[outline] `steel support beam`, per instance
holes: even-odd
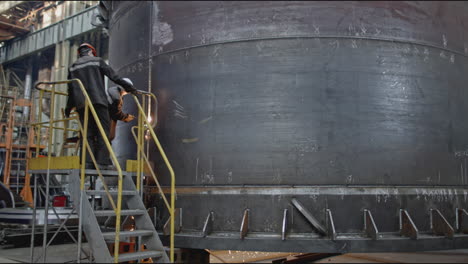
[[[66,40],[91,31],[99,29],[90,24],[94,14],[97,13],[97,6],[93,6],[63,20],[29,34],[24,37],[13,40],[0,48],[0,63],[8,62],[19,59],[32,53],[40,51],[50,47],[61,41]]]

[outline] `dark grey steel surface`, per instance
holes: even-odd
[[[202,230],[208,212],[214,211],[213,232],[239,231],[243,211],[250,208],[249,231],[281,233],[283,210],[290,207],[290,215],[296,217],[287,232],[314,232],[289,204],[292,198],[296,198],[325,225],[325,209],[331,209],[338,233],[363,231],[363,209],[370,210],[380,232],[398,232],[399,209],[407,209],[420,231],[429,231],[429,209],[438,208],[452,225],[455,220],[455,208],[467,208],[466,198],[468,179],[468,103],[468,59],[468,4],[464,2],[284,2],[278,1],[212,2],[110,2],[110,63],[121,74],[132,79],[138,88],[154,91],[159,99],[157,132],[175,169],[178,187],[206,187],[206,192],[178,194],[177,207],[184,208],[183,230]],[[255,185],[262,187],[315,185],[318,190],[324,185],[334,186],[336,193],[307,195],[238,193],[214,196],[210,187],[229,186],[247,186]],[[121,160],[135,158],[136,148],[129,128],[136,123],[119,124],[114,146]],[[354,188],[370,190],[373,186],[381,191],[390,188],[396,192],[381,195],[374,193],[349,195],[348,190]],[[167,171],[155,151],[152,156],[164,185],[169,184]],[[404,186],[410,186],[422,194],[430,194],[427,199],[417,199],[418,193],[406,194]],[[131,100],[125,100],[124,111],[136,112]],[[447,193],[432,193],[433,186],[442,186]],[[367,242],[367,249],[372,252],[374,242]],[[460,192],[448,192],[456,187]]]

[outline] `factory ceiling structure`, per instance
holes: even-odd
[[[39,12],[45,8],[45,1],[4,1],[0,3],[0,41],[10,40],[16,37],[21,36],[30,32],[31,28],[38,23],[37,16],[38,12]]]

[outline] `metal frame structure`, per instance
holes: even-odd
[[[47,263],[47,249],[62,229],[66,230],[65,231],[73,241],[73,242],[78,244],[78,242],[73,235],[66,225],[70,218],[75,212],[77,208],[73,208],[66,216],[63,222],[60,222],[63,217],[60,217],[56,209],[51,202],[48,196],[45,194],[49,191],[45,191],[42,187],[38,186],[37,179],[38,177],[42,177],[43,181],[50,187],[49,183],[50,181],[50,174],[46,173],[46,177],[44,180],[44,174],[34,174],[34,201],[33,212],[32,231],[31,235],[30,256],[30,263],[37,263],[42,257],[43,263]],[[34,249],[36,230],[37,208],[37,196],[39,190],[46,198],[45,198],[47,210],[44,214],[43,242],[41,255],[35,259],[34,256]],[[54,232],[51,238],[47,242],[47,237],[49,221],[49,207],[51,207],[53,212],[59,223],[56,224],[58,227]],[[81,250],[86,254],[82,248]]]
[[[100,29],[94,27],[91,23],[97,13],[97,5],[70,16],[63,20],[29,34],[24,38],[20,38],[13,40],[10,44],[0,48],[0,63],[4,63],[10,61],[18,59],[34,52],[38,52],[54,45],[61,40],[70,39],[84,33]]]
[[[142,105],[136,97],[133,98],[138,109],[138,126],[132,128],[132,133],[137,143],[138,150],[137,153],[137,163],[138,161],[137,170],[137,190],[143,192],[143,188],[141,188],[143,178],[142,175],[144,170],[145,164],[156,184],[162,199],[169,212],[170,233],[170,254],[171,262],[174,262],[174,243],[175,239],[174,235],[175,231],[176,210],[175,205],[175,173],[162,146],[153,129],[157,121],[153,122],[149,119],[150,113],[151,98],[157,103],[157,98],[153,93],[147,92],[140,92],[142,95]],[[169,171],[171,177],[170,196],[170,205],[165,196],[161,186],[154,171],[151,166],[148,156],[145,152],[144,146],[145,136],[144,136],[148,131],[151,138],[157,147]],[[146,106],[148,106],[148,116],[145,113]],[[138,135],[136,135],[134,129],[138,128]]]
[[[97,221],[89,219],[90,215],[98,216],[98,211],[94,212],[94,202],[92,206],[84,199],[90,194],[85,188],[85,176],[96,175],[101,178],[105,192],[112,207],[110,212],[100,211],[99,215],[116,214],[115,232],[111,232],[114,239],[114,254],[113,259],[115,263],[133,257],[144,258],[153,255],[164,258],[165,252],[160,253],[153,251],[136,255],[119,257],[120,236],[128,236],[127,232],[121,232],[121,216],[135,213],[143,216],[139,223],[145,228],[153,228],[147,231],[143,230],[138,233],[140,242],[142,236],[153,235],[150,239],[146,239],[147,243],[153,243],[152,247],[162,248],[162,244],[157,237],[153,224],[149,225],[151,221],[140,198],[125,201],[130,208],[140,208],[136,210],[122,210],[122,195],[131,195],[132,191],[123,190],[124,185],[140,194],[143,169],[142,154],[137,161],[137,183],[135,187],[130,176],[124,173],[117,159],[90,99],[81,81],[76,79],[62,81],[50,82],[39,82],[35,86],[40,92],[40,102],[46,92],[51,94],[51,110],[55,109],[56,96],[67,96],[67,93],[55,90],[55,85],[76,82],[85,96],[84,124],[79,123],[83,148],[87,150],[96,168],[95,172],[85,169],[86,151],[81,151],[81,158],[75,156],[71,166],[64,164],[52,164],[52,154],[49,150],[46,158],[37,157],[33,160],[36,165],[34,169],[35,173],[46,173],[46,187],[45,196],[49,198],[49,178],[51,174],[55,173],[72,175],[71,179],[76,182],[71,187],[71,192],[76,206],[78,205],[79,224],[78,229],[78,245],[77,262],[81,259],[82,244],[83,218],[87,218],[88,241],[94,239],[98,240],[97,244],[102,245],[105,237],[110,237],[100,231]],[[89,118],[89,111],[93,117],[103,138],[112,160],[116,167],[117,172],[101,171],[91,150],[87,137],[87,130]],[[165,156],[164,152],[136,96],[133,96],[140,110],[138,128],[140,137],[137,142],[139,150],[143,150],[143,131],[148,131],[156,143],[163,156]],[[43,127],[49,128],[48,147],[52,146],[53,130],[58,129],[64,130],[64,127],[57,126],[57,123],[68,121],[72,118],[56,119],[52,110],[50,118],[47,122],[40,121],[31,125],[37,129],[37,139],[40,140],[40,134]],[[104,181],[106,175],[112,175],[117,176],[118,180],[117,192],[113,192],[116,196],[117,201],[114,200],[108,187]],[[170,250],[171,262],[174,262],[174,220],[171,220],[171,246]],[[43,248],[43,254],[44,262],[47,247],[51,242],[47,243],[47,220],[44,225]],[[172,207],[169,207],[170,214],[174,215],[175,200],[174,191],[171,195]],[[166,156],[166,162],[173,176],[173,190],[175,190],[175,177],[171,166]],[[49,204],[45,203],[45,218],[47,218]],[[51,85],[52,89],[39,88],[40,85]],[[79,173],[79,177],[73,177],[73,173]],[[101,235],[95,234],[89,231],[98,231]],[[62,170],[54,172],[51,167]],[[79,191],[75,190],[79,185]],[[79,178],[79,183],[75,181]]]
[[[33,142],[34,135],[34,131],[28,127],[30,122],[34,122],[34,113],[32,101],[21,98],[17,98],[18,94],[14,91],[12,95],[2,92],[0,96],[2,103],[1,115],[3,116],[5,110],[8,111],[5,123],[0,123],[0,148],[5,148],[5,158],[3,170],[3,183],[13,191],[15,191],[12,186],[16,187],[16,193],[22,196],[25,202],[32,203],[32,193],[30,185],[31,181],[30,175],[28,172],[29,160],[32,156],[33,148],[37,152],[44,148],[40,144],[36,146]],[[16,123],[16,110],[18,106],[24,109],[30,109],[27,117],[22,116],[20,123]],[[12,177],[12,167],[14,161],[19,166],[15,177]],[[14,129],[18,127],[17,132],[16,143],[14,137]],[[24,171],[24,176],[19,177],[20,171]],[[16,179],[15,183],[10,182],[12,178]],[[24,178],[24,182],[20,182],[20,178]],[[22,133],[24,128],[27,133]]]

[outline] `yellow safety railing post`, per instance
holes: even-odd
[[[49,116],[49,127],[52,127],[53,125],[55,114],[54,110],[55,108],[55,86],[53,84],[51,94],[51,106]],[[45,203],[44,218],[48,220],[49,203],[48,199],[49,195],[50,172],[51,171],[47,170],[46,181],[46,193],[45,197],[46,201]],[[53,130],[49,129],[49,133],[47,151],[47,168],[50,168],[51,164],[52,152],[52,140],[54,135]],[[43,260],[45,264],[46,258],[46,252],[47,248],[46,246],[47,242],[48,222],[49,221],[45,221],[43,229]]]
[[[89,113],[88,103],[89,102],[85,101],[85,106],[84,115],[83,120],[84,118],[83,125],[82,141],[81,154],[81,173],[80,178],[81,176],[80,186],[80,190],[83,191],[85,183],[86,155],[87,150],[84,146],[88,143],[88,139],[87,135],[88,131]]]
[[[86,90],[82,83],[79,79],[73,79],[69,80],[52,82],[40,82],[35,85],[37,87],[42,84],[50,85],[61,84],[66,84],[74,82],[77,82],[85,98],[85,112],[83,128],[83,139],[81,173],[81,185],[80,187],[82,191],[84,190],[85,172],[86,150],[85,146],[89,146],[87,140],[87,125],[89,121],[88,112],[89,110],[98,128],[98,130],[102,137],[106,147],[109,151],[110,156],[116,167],[118,174],[118,182],[117,205],[114,209],[116,216],[115,238],[114,257],[114,262],[118,263],[119,256],[120,232],[122,199],[123,179],[123,175],[121,167],[115,154],[112,149],[110,142],[105,131],[104,130],[92,103]],[[53,128],[52,122],[49,126],[49,130]],[[61,93],[57,92],[57,94],[67,95],[67,93]],[[50,90],[42,89],[42,90],[50,92]],[[93,156],[93,162],[97,165]],[[108,192],[107,187],[105,192]],[[99,173],[101,171],[97,168]],[[52,92],[54,94],[53,89]]]
[[[154,171],[150,165],[149,160],[146,154],[142,153],[142,156],[148,167],[150,173],[153,178],[154,179],[158,189],[161,194],[161,196],[167,208],[170,210],[171,207],[166,197],[158,180]],[[139,128],[135,126],[130,129],[135,140],[136,142],[137,140],[137,136],[134,130],[135,128]]]
[[[141,116],[142,125],[138,128],[139,132],[143,130],[143,126],[147,127],[147,128],[161,155],[170,173],[171,179],[171,192],[169,213],[170,215],[170,261],[174,263],[174,244],[175,236],[174,238],[175,230],[175,212],[174,214],[175,208],[175,173],[166,155],[164,150],[161,145],[152,127],[152,124],[148,120],[144,110],[137,97],[133,95],[136,106],[137,105],[139,113],[139,117]],[[151,93],[144,93],[144,95],[148,95],[156,99],[155,95]],[[141,159],[138,163],[143,162]],[[137,144],[141,144],[141,142],[137,142]],[[140,158],[144,155],[140,155]],[[137,148],[140,150],[142,148]]]
[[[38,118],[38,122],[41,123],[42,123],[42,103],[44,92],[45,91],[40,90],[39,93],[39,100],[38,104],[39,104]],[[42,125],[39,125],[39,127],[37,133],[37,138],[36,153],[36,157],[40,156],[39,155],[41,139],[41,135]]]

